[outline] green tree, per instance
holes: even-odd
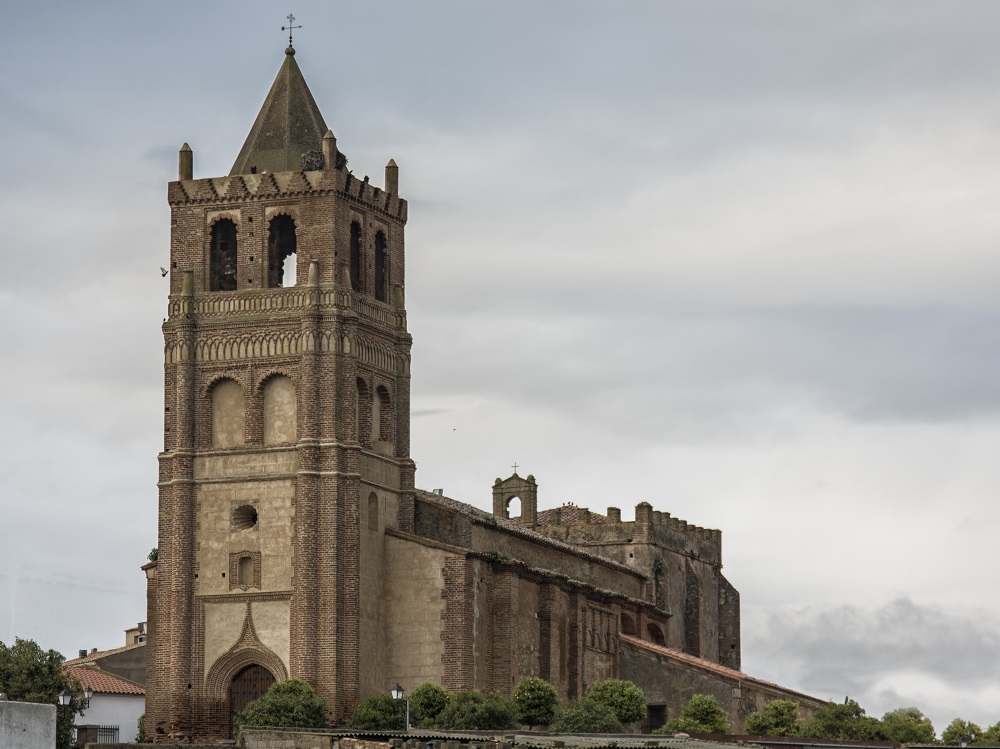
[[[904,707],[886,713],[883,717],[881,723],[886,740],[901,743],[911,743],[926,744],[934,742],[936,733],[931,721],[916,707]]]
[[[586,699],[595,701],[606,705],[612,709],[621,724],[626,725],[644,719],[647,714],[645,695],[639,687],[630,681],[614,679],[608,679],[595,683],[586,695]]]
[[[70,749],[75,714],[82,712],[82,690],[78,682],[63,669],[64,657],[54,650],[43,651],[33,640],[15,639],[14,645],[9,647],[0,641],[0,692],[5,692],[11,701],[30,702],[56,705],[57,710],[56,739],[56,749]],[[68,706],[59,705],[59,692],[69,690],[73,696]]]
[[[613,709],[606,704],[588,699],[573,700],[557,711],[554,721],[550,726],[550,730],[557,733],[619,733],[624,730]]]
[[[802,724],[799,716],[797,703],[789,700],[776,699],[765,704],[764,708],[760,711],[752,713],[746,718],[745,729],[747,734],[759,736],[795,736],[799,734]]]
[[[512,696],[517,712],[517,718],[521,724],[532,726],[546,726],[552,723],[559,702],[557,690],[549,683],[539,677],[530,676],[522,679],[513,692]]]
[[[866,715],[865,711],[856,701],[848,699],[843,704],[831,702],[817,710],[812,719],[803,728],[802,735],[806,737],[860,740],[883,740],[885,735],[881,722],[875,718]]]
[[[406,721],[405,704],[404,700],[395,700],[390,694],[376,694],[368,697],[357,706],[349,722],[351,728],[363,730],[404,730]]]
[[[145,743],[146,739],[145,730],[145,714],[143,714],[138,718],[137,725],[137,734],[135,738],[135,743]]]
[[[496,692],[483,695],[471,690],[450,694],[447,706],[438,715],[438,727],[447,730],[504,730],[516,727],[516,711],[512,702]]]
[[[970,744],[979,741],[983,733],[982,729],[976,724],[957,717],[944,730],[941,735],[941,743],[954,746],[958,746],[963,738]]]
[[[984,730],[976,741],[976,745],[989,746],[996,746],[1000,745],[1000,721]]]
[[[425,682],[414,688],[410,695],[411,715],[411,722],[417,723],[426,728],[433,726],[437,721],[438,716],[448,703],[448,694],[443,688],[431,682]]]
[[[234,729],[237,734],[242,726],[292,727],[299,728],[326,728],[325,703],[308,684],[298,679],[291,679],[273,684],[264,695],[248,705],[234,717]]]
[[[680,717],[669,720],[660,728],[653,732],[658,734],[695,733],[727,733],[729,729],[729,721],[728,714],[719,706],[715,697],[711,695],[695,694],[682,709]]]

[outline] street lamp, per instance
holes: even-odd
[[[389,691],[394,700],[401,700],[404,696],[404,688],[397,682],[396,686]],[[410,712],[409,699],[405,699],[406,705],[406,731],[408,732],[410,728]]]
[[[67,689],[63,689],[58,695],[60,705],[64,706],[68,706],[72,699],[72,693]]]
[[[84,699],[84,708],[89,708],[91,699],[95,691],[89,686],[84,689],[83,695]]]

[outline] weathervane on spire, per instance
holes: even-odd
[[[281,26],[282,30],[289,30],[289,47],[293,47],[292,38],[292,33],[293,29],[298,29],[303,27],[300,25],[293,25],[295,20],[294,15],[290,13],[287,17],[289,24],[288,26]]]

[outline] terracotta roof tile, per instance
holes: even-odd
[[[145,643],[138,643],[107,650],[94,652],[82,657],[66,660],[63,664],[69,666],[90,663],[98,659],[108,656],[138,648],[145,647]]]
[[[119,676],[88,666],[67,666],[66,671],[80,682],[81,686],[85,688],[90,687],[97,694],[145,695],[143,687]]]
[[[620,640],[633,645],[711,672],[724,677],[747,682],[778,690],[785,693],[802,697],[823,704],[827,701],[750,676],[738,670],[671,648],[654,644],[634,637],[622,634]]]

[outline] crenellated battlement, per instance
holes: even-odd
[[[203,204],[231,204],[315,195],[336,195],[360,206],[403,222],[407,220],[408,205],[406,200],[393,193],[371,184],[367,177],[360,180],[344,168],[310,171],[236,175],[195,179],[186,179],[170,182],[168,186],[168,203],[172,206],[181,206]]]
[[[605,515],[568,503],[560,507],[538,512],[538,525],[547,527],[585,525],[615,525],[633,532],[637,524],[645,525],[687,535],[704,541],[721,542],[721,530],[697,526],[679,518],[672,517],[671,513],[655,510],[647,503],[643,502],[636,506],[636,521],[621,521],[621,508],[609,507]]]
[[[635,521],[622,521],[620,508],[608,507],[606,515],[570,503],[548,510],[538,511],[536,529],[548,535],[576,544],[590,546],[615,546],[623,544],[645,543],[721,566],[721,531],[694,525],[667,512],[656,510],[647,502],[640,502],[635,509]]]

